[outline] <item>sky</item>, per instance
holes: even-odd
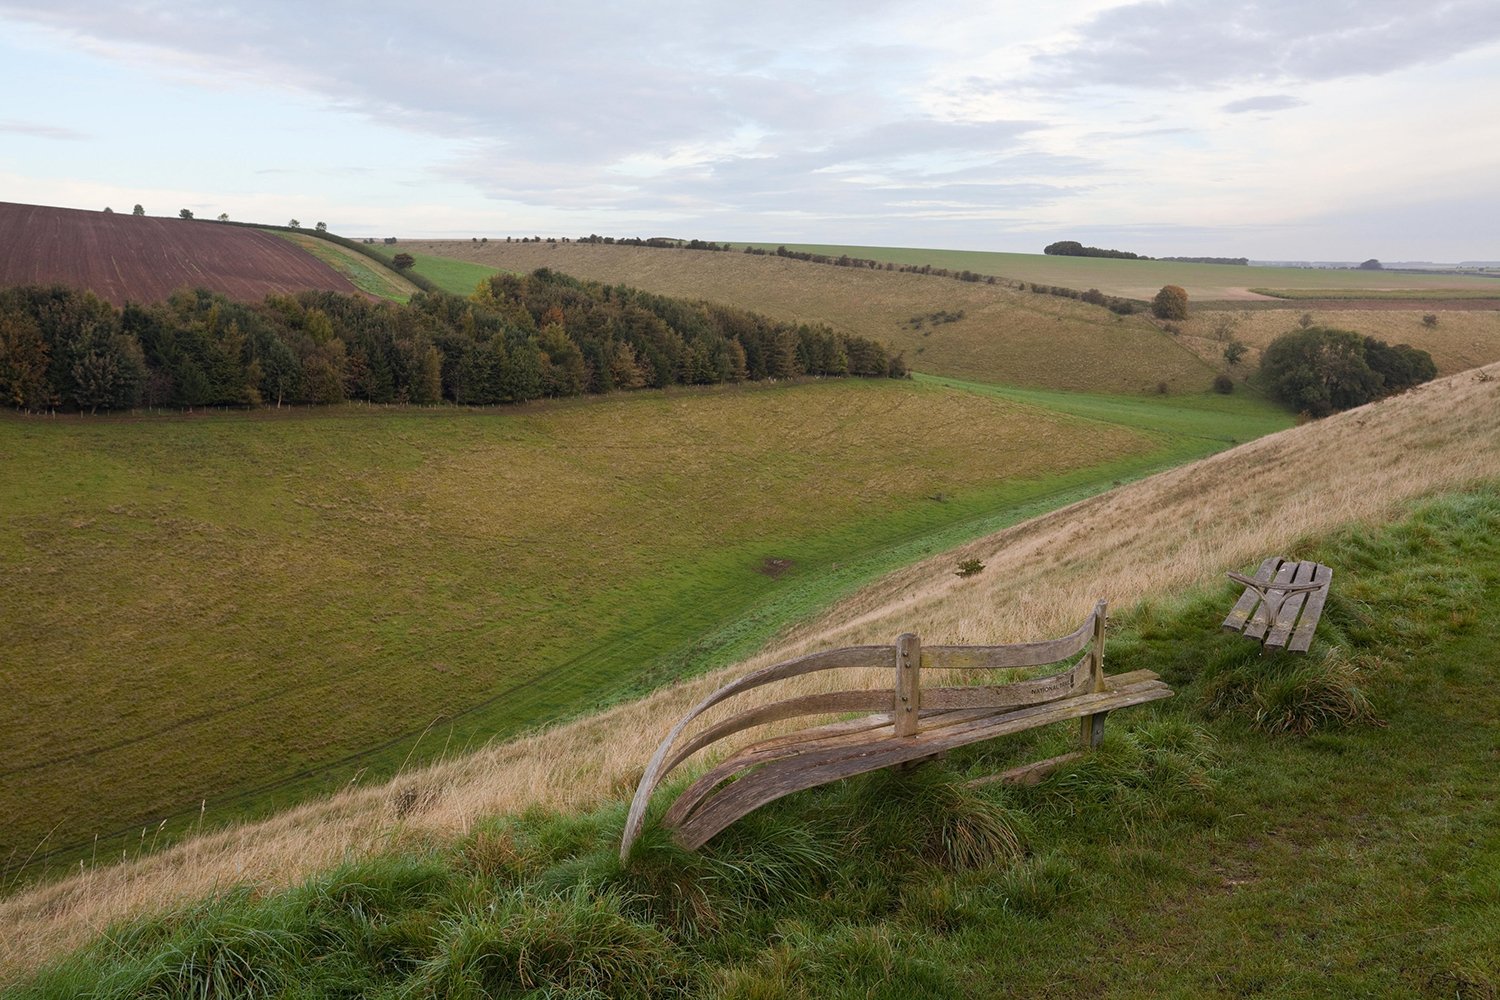
[[[402,0],[220,0],[208,3],[0,0],[0,200],[170,216],[187,207],[199,218],[315,223],[352,237],[643,236],[1038,252],[1060,238],[1156,255],[1222,255],[1274,260],[1468,260],[1500,258],[1500,0],[1072,0],[922,4],[876,0],[637,2]]]

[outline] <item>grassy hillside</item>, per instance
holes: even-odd
[[[1258,365],[1260,352],[1274,338],[1295,329],[1304,311],[1317,325],[1350,330],[1394,344],[1405,343],[1430,352],[1442,376],[1500,361],[1500,310],[1425,309],[1407,310],[1327,308],[1322,305],[1299,311],[1193,308],[1187,320],[1179,322],[1182,343],[1199,353],[1207,362],[1223,365],[1222,355],[1228,339],[1240,340],[1250,348],[1237,369],[1246,373]],[[1423,322],[1427,315],[1435,316],[1435,324]]]
[[[1000,287],[922,275],[832,267],[754,255],[602,245],[443,241],[406,241],[401,246],[419,257],[437,255],[523,273],[545,266],[579,277],[630,285],[663,294],[706,299],[749,308],[780,320],[827,323],[837,329],[871,338],[903,352],[914,370],[974,380],[1086,392],[1121,393],[1155,392],[1162,382],[1173,392],[1197,393],[1208,388],[1214,371],[1142,317],[1119,317],[1099,306]],[[958,321],[933,323],[933,313],[964,314]]]
[[[300,247],[340,272],[361,291],[397,302],[406,302],[418,289],[412,283],[361,254],[331,241],[305,233],[283,229],[268,229],[267,231]]]
[[[905,772],[880,772],[774,802],[692,855],[653,834],[623,866],[614,855],[624,800],[581,815],[490,816],[450,844],[407,842],[264,896],[237,888],[165,917],[134,922],[15,988],[13,997],[181,995],[338,997],[557,995],[834,998],[983,997],[1006,993],[1063,997],[1487,997],[1500,985],[1500,813],[1493,793],[1494,719],[1500,704],[1487,656],[1500,639],[1500,483],[1428,501],[1387,528],[1353,528],[1299,546],[1299,553],[1339,567],[1314,653],[1263,658],[1253,644],[1217,628],[1234,588],[1213,582],[1118,615],[1110,644],[1113,670],[1156,669],[1178,689],[1173,700],[1111,716],[1102,749],[1032,788],[968,787],[964,780],[1064,749],[1075,737],[1073,724],[959,751]],[[1307,734],[1285,731],[1287,719],[1310,722]]]
[[[902,264],[931,265],[958,271],[966,270],[1013,279],[1083,289],[1093,287],[1110,294],[1148,300],[1163,284],[1180,284],[1194,300],[1259,298],[1251,288],[1285,290],[1297,295],[1329,290],[1346,294],[1380,290],[1401,290],[1414,296],[1447,297],[1456,292],[1461,296],[1500,297],[1500,282],[1492,277],[1419,273],[1394,270],[1373,271],[1266,267],[1074,257],[976,251],[797,244],[784,244],[788,249],[833,256],[846,255]],[[778,244],[748,244],[774,250]]]
[[[1347,527],[1356,550],[1378,526],[1400,516],[1414,498],[1500,479],[1500,367],[1491,367],[1253,442],[1200,462],[1127,485],[898,571],[847,598],[744,663],[560,727],[404,775],[391,784],[354,789],[262,822],[224,831],[126,865],[102,866],[0,903],[0,967],[25,968],[87,938],[95,928],[242,882],[266,892],[325,868],[402,845],[424,848],[459,841],[496,816],[542,806],[576,813],[610,802],[617,834],[621,804],[661,734],[684,710],[731,675],[814,648],[889,639],[910,628],[929,641],[1013,641],[1062,634],[1102,595],[1119,611],[1149,597],[1161,602],[1201,589],[1215,611],[1189,615],[1206,640],[1214,636],[1229,590],[1216,583],[1226,569],[1252,567],[1268,553],[1325,553],[1308,542]],[[1495,619],[1444,603],[1472,563],[1450,560],[1436,527],[1408,532],[1397,556],[1434,554],[1440,563],[1405,574],[1399,589],[1360,584],[1366,566],[1332,552],[1337,592],[1359,606],[1392,611],[1391,623],[1404,631],[1414,615],[1463,627]],[[1449,671],[1487,663],[1472,647],[1439,647],[1436,633],[1402,631],[1386,659],[1428,650]],[[1236,837],[1255,821],[1276,822],[1266,808],[1301,809],[1299,795],[1280,793],[1241,817],[1237,806],[1222,811]],[[1209,838],[1194,863],[1208,865],[1232,846],[1254,860],[1266,837]],[[1280,758],[1260,772],[1261,788],[1286,790],[1300,778],[1296,759]],[[1155,924],[1151,914],[1194,916],[1176,903],[1188,890],[1174,880],[1165,884],[1166,911],[1142,911],[1143,933]],[[1399,689],[1375,698],[1376,711],[1390,718],[1408,700]],[[1162,867],[1150,854],[1126,851],[1120,862],[1147,874]],[[969,581],[953,576],[955,561],[979,557],[988,567]],[[1050,892],[1046,867],[1018,873],[1019,882]],[[1130,815],[1109,842],[1130,845],[1142,826]],[[1265,880],[1266,887],[1297,889],[1308,868]],[[1424,758],[1369,758],[1375,768],[1423,767]],[[1009,892],[986,877],[976,883],[997,903]],[[1183,645],[1180,669],[1204,662],[1199,649]],[[1084,899],[1086,887],[1064,880],[1057,896]],[[1326,811],[1321,791],[1309,797],[1309,820]],[[1265,927],[1289,927],[1296,911],[1279,913]],[[1345,829],[1358,839],[1371,825],[1357,821]],[[1111,923],[1115,910],[1081,909]],[[1412,738],[1433,745],[1425,722]],[[1393,549],[1384,545],[1368,549],[1379,562]],[[1423,682],[1433,675],[1418,663],[1411,676]],[[1480,546],[1489,534],[1458,532]],[[1427,767],[1439,795],[1449,786]],[[1326,859],[1301,850],[1293,839],[1295,858]],[[1235,762],[1243,745],[1233,745],[1224,758]]]
[[[15,818],[0,836],[0,858],[11,868],[29,856],[171,816],[194,821],[205,798],[210,817],[283,803],[362,773],[390,773],[428,728],[414,759],[546,722],[749,652],[777,629],[885,569],[1088,492],[1286,425],[1287,416],[1255,402],[1215,400],[1208,411],[1155,400],[1124,416],[1060,409],[1078,400],[1004,400],[927,383],[836,383],[636,395],[502,412],[343,409],[184,418],[0,422],[2,483],[0,624],[15,662],[29,664],[0,708],[0,802]]]
[[[412,271],[428,279],[444,291],[463,297],[469,297],[473,293],[480,282],[502,269],[479,263],[457,259],[450,255],[437,255],[425,252],[419,254],[413,251],[412,240],[393,245],[381,244],[370,247],[389,260],[393,260],[396,254],[404,252],[412,254],[415,261]]]

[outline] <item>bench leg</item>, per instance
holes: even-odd
[[[1084,748],[1096,748],[1102,743],[1105,719],[1109,712],[1100,712],[1094,714],[1081,717],[1081,742]]]

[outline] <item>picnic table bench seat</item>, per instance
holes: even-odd
[[[1260,641],[1265,649],[1281,648],[1291,652],[1308,652],[1328,594],[1333,573],[1331,567],[1310,561],[1292,561],[1276,555],[1265,559],[1252,577],[1232,572],[1226,575],[1232,580],[1245,585],[1245,589],[1222,624],[1225,631],[1238,631],[1247,637]]]
[[[637,787],[621,843],[622,861],[641,830],[652,794],[670,772],[700,750],[747,729],[800,716],[868,712],[859,717],[822,724],[750,743],[716,764],[680,794],[660,820],[681,846],[692,851],[750,812],[785,795],[863,773],[928,758],[965,745],[1071,719],[1082,719],[1080,738],[1085,749],[1099,745],[1107,712],[1171,696],[1173,691],[1148,669],[1108,677],[1102,672],[1106,603],[1102,600],[1078,629],[1061,639],[999,646],[922,646],[917,636],[905,633],[892,645],[851,647],[816,653],[755,671],[720,688],[684,716],[659,744]],[[682,739],[691,722],[728,698],[767,684],[820,671],[843,668],[891,670],[890,681],[880,687],[803,695],[746,709]],[[923,687],[921,677],[926,670],[991,671],[1043,667],[1080,655],[1079,659],[1055,674],[1005,683]],[[1076,753],[1020,767],[999,777],[1032,782]]]

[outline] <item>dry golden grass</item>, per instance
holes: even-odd
[[[1212,581],[1228,568],[1245,568],[1269,553],[1294,553],[1299,539],[1352,523],[1380,523],[1413,498],[1500,476],[1500,364],[1431,383],[1410,393],[1289,430],[1054,512],[898,572],[853,596],[754,660],[574,723],[400,777],[386,786],[354,789],[263,822],[190,841],[153,857],[92,870],[0,902],[0,967],[13,976],[83,941],[114,921],[243,882],[274,888],[343,858],[397,844],[461,836],[480,816],[536,804],[572,809],[627,796],[656,741],[686,708],[729,676],[808,649],[890,639],[909,629],[931,642],[1012,641],[1060,634],[1084,617],[1096,597],[1108,597],[1116,607]],[[981,575],[962,581],[951,572],[956,560],[971,556],[988,564]]]
[[[1350,330],[1394,344],[1404,343],[1430,352],[1441,376],[1500,361],[1500,311],[1424,308],[1418,302],[1399,309],[1342,309],[1192,310],[1188,319],[1177,324],[1182,331],[1181,341],[1211,365],[1223,367],[1224,334],[1244,342],[1250,349],[1235,370],[1246,373],[1258,367],[1261,350],[1276,337],[1296,328],[1301,314],[1309,312],[1315,325]],[[1429,327],[1421,321],[1429,313],[1438,316],[1438,325]]]
[[[580,278],[634,286],[659,294],[706,299],[747,308],[784,321],[826,323],[840,330],[872,338],[904,353],[908,365],[919,371],[985,382],[1104,393],[1148,393],[1164,382],[1176,393],[1207,391],[1214,372],[1142,316],[1118,317],[1103,308],[1052,296],[934,276],[821,265],[768,256],[591,244],[473,243],[461,241],[402,241],[401,248],[417,255],[445,256],[505,270],[527,272],[545,266]],[[912,317],[963,311],[963,320],[914,330]]]

